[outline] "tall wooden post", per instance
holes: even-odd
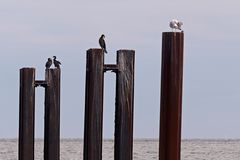
[[[86,82],[85,105],[85,117],[84,140],[84,160],[101,160],[102,158],[102,139],[103,117],[103,86],[104,78],[103,74],[104,58],[104,54],[102,50],[100,49],[89,49],[87,52],[86,76]]]
[[[60,69],[47,69],[45,73],[45,77],[47,84],[45,88],[45,119],[44,138],[44,160],[59,160],[60,158]]]
[[[114,160],[132,160],[133,142],[133,117],[134,95],[134,65],[135,51],[131,50],[120,50],[118,51],[117,52],[117,60],[118,70],[117,74],[116,93],[116,100],[115,123],[115,150],[114,148],[115,153],[114,156],[115,156]]]
[[[35,69],[33,68],[24,68],[20,69],[20,96],[19,117],[19,153],[18,151],[19,160],[34,160],[34,127],[35,115],[34,117],[35,111]]]
[[[162,36],[162,63],[161,86],[161,103],[160,116],[160,131],[159,154],[159,160],[180,160],[181,142],[181,125],[182,103],[182,92],[183,70],[183,54],[184,36],[184,32],[164,32]]]

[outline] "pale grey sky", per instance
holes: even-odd
[[[183,138],[240,138],[239,119],[240,107],[240,78],[239,73],[240,63],[239,44],[240,12],[239,8],[240,2],[236,0],[229,1],[205,0],[200,1],[184,0],[146,0],[142,1],[132,0],[115,1],[105,0],[99,1],[93,0],[89,1],[63,0],[43,0],[36,2],[28,0],[6,0],[0,2],[0,51],[1,59],[0,108],[0,137],[18,137],[19,69],[23,67],[36,67],[38,80],[44,79],[44,66],[47,58],[56,55],[62,63],[61,132],[61,137],[83,137],[84,119],[85,67],[86,49],[98,47],[98,38],[103,32],[106,36],[107,49],[109,53],[105,58],[107,63],[115,63],[115,54],[116,50],[124,48],[136,50],[135,100],[134,129],[134,138],[157,138],[159,133],[160,89],[161,43],[161,36],[162,32],[170,31],[168,24],[173,17],[183,21],[183,28],[185,32],[185,46],[183,100],[183,123],[182,132]],[[104,137],[113,137],[115,80],[114,74],[108,73],[105,77],[104,122]],[[36,137],[43,137],[43,89],[38,88],[36,94]]]

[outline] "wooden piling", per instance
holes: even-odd
[[[45,114],[44,139],[44,160],[59,160],[60,158],[60,69],[46,69],[45,73],[45,77],[47,84],[45,88]]]
[[[117,51],[117,60],[118,70],[117,74],[116,93],[116,99],[115,122],[115,146],[114,153],[115,151],[114,158],[116,160],[132,160],[133,144],[133,117],[134,95],[134,67],[135,51],[131,50],[121,50]]]
[[[161,86],[161,103],[160,101],[161,106],[160,113],[160,131],[159,154],[159,160],[180,160],[181,144],[181,126],[182,104],[182,92],[183,70],[183,54],[184,36],[184,32],[164,32],[162,35],[162,63]]]
[[[35,69],[33,68],[24,68],[20,69],[20,96],[19,117],[19,146],[18,159],[21,160],[34,160],[34,131],[35,111]]]
[[[103,118],[103,90],[104,78],[103,74],[104,72],[103,68],[104,64],[104,54],[102,50],[103,49],[89,49],[87,52],[86,74],[85,103],[85,115],[84,138],[84,160],[102,160],[102,138]]]

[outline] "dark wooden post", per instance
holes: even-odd
[[[134,67],[135,51],[131,50],[120,50],[118,51],[117,52],[117,60],[118,70],[117,74],[116,95],[116,102],[115,125],[115,148],[114,150],[115,152],[114,157],[115,155],[115,160],[132,160],[133,144],[133,117],[134,95]]]
[[[183,56],[184,32],[164,32],[162,36],[162,63],[161,86],[161,94],[160,125],[160,131],[159,154],[159,160],[180,160],[181,142],[181,125],[182,103],[182,92],[183,70]]]
[[[104,58],[104,54],[102,50],[100,49],[89,49],[87,52],[86,76],[86,80],[85,107],[85,117],[84,140],[84,160],[101,160],[102,158],[102,139],[103,117],[103,88],[104,78],[103,74]]]
[[[45,77],[47,84],[45,88],[45,119],[44,138],[44,160],[59,160],[60,158],[60,69],[47,69],[45,73]]]
[[[21,69],[20,70],[20,96],[19,117],[19,151],[18,156],[19,156],[18,160],[34,160],[34,127],[35,115],[34,117],[35,111],[35,69],[33,68],[23,68]]]

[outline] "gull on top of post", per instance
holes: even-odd
[[[177,31],[175,30],[179,30],[183,32],[182,28],[181,28],[183,24],[184,23],[176,19],[172,19],[174,20],[171,20],[169,24],[170,28],[172,28],[172,31],[175,32]]]

